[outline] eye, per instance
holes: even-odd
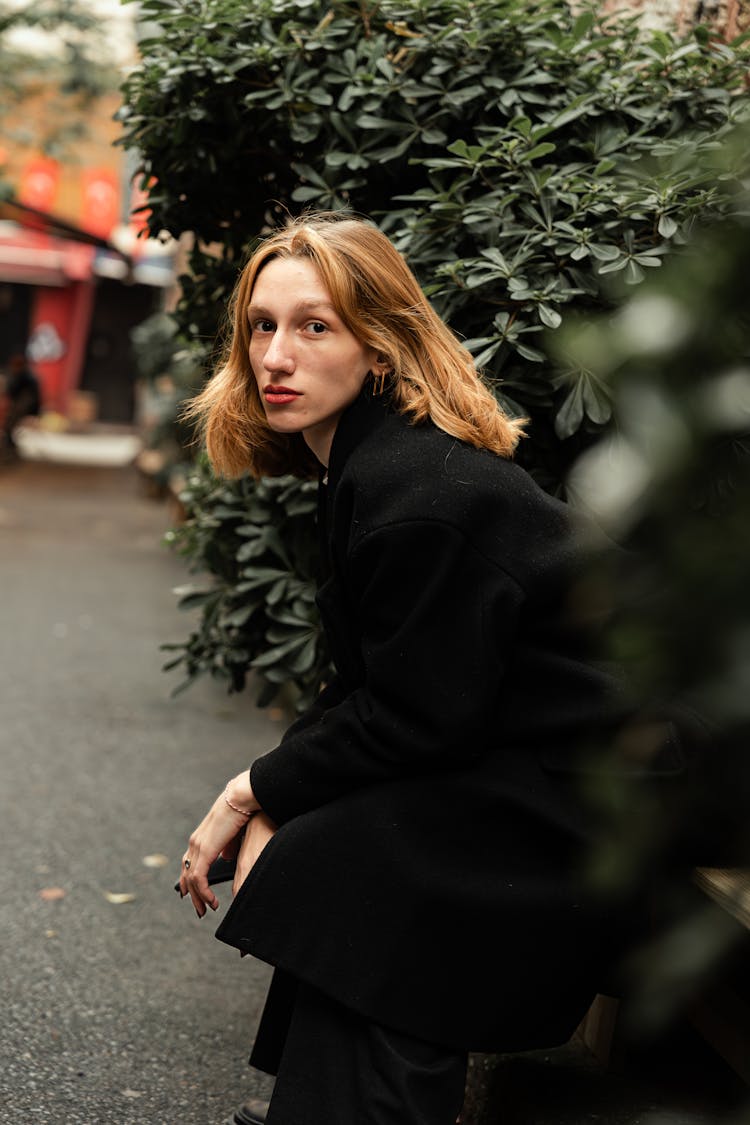
[[[328,331],[328,326],[322,322],[314,321],[305,326],[308,332],[313,335],[322,335]]]
[[[269,319],[259,318],[251,323],[251,331],[261,333],[269,333],[274,331],[274,324]]]

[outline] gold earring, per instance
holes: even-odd
[[[393,369],[387,357],[379,353],[376,358],[377,367],[376,371],[371,372],[374,386],[374,394],[381,395],[384,393],[386,378],[392,373]]]
[[[373,385],[373,393],[378,396],[383,394],[385,387],[385,383],[388,372],[387,372],[385,367],[381,367],[377,373],[372,371]]]

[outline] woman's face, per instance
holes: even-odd
[[[251,330],[249,357],[270,428],[281,433],[302,432],[306,442],[321,463],[327,465],[332,440],[340,416],[359,394],[366,376],[376,365],[376,351],[362,345],[341,320],[314,264],[305,258],[275,258],[265,266],[256,280],[247,313]]]

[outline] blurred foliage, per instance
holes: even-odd
[[[259,704],[269,703],[283,684],[292,687],[295,705],[301,710],[312,702],[329,668],[314,598],[317,549],[309,533],[316,505],[317,483],[302,483],[290,477],[263,480],[257,484],[246,478],[232,484],[215,479],[205,458],[201,458],[191,473],[181,498],[186,510],[186,519],[167,539],[187,559],[192,570],[209,572],[215,578],[206,589],[191,587],[181,590],[181,608],[201,610],[201,625],[188,642],[162,646],[178,654],[165,667],[183,666],[188,676],[182,687],[206,672],[236,690],[243,688],[248,668],[253,668],[263,684]]]
[[[124,83],[124,142],[138,151],[149,197],[151,231],[196,235],[176,317],[182,339],[210,347],[240,265],[268,224],[305,207],[348,208],[374,217],[406,256],[438,311],[466,341],[510,412],[531,417],[531,434],[518,456],[548,491],[560,492],[572,461],[612,423],[612,399],[608,383],[577,362],[552,363],[553,337],[567,311],[609,309],[671,254],[678,253],[710,216],[733,212],[738,182],[737,166],[711,166],[708,159],[749,112],[745,80],[750,48],[744,39],[725,45],[700,26],[686,39],[640,30],[635,18],[603,17],[592,7],[574,14],[563,0],[388,0],[373,4],[298,0],[203,0],[197,7],[145,0],[141,11],[155,31],[141,42],[142,60]],[[219,651],[206,633],[206,654]]]
[[[0,143],[18,144],[37,147],[50,156],[60,158],[68,143],[85,133],[85,119],[77,112],[105,92],[115,90],[120,77],[109,62],[102,34],[101,18],[86,0],[33,0],[23,4],[0,2]],[[45,104],[45,111],[33,115],[19,112],[33,95],[52,88],[55,98]],[[45,34],[45,40],[41,48],[28,32]],[[0,181],[0,189],[7,195],[10,189]]]
[[[157,312],[131,330],[131,342],[140,384],[140,402],[139,419],[145,451],[139,456],[139,466],[161,488],[167,488],[174,479],[190,470],[193,458],[191,447],[194,443],[193,428],[182,420],[180,410],[185,400],[200,389],[205,379],[206,353],[199,342],[187,342],[180,336],[174,318],[163,312]]]
[[[570,482],[575,496],[626,550],[606,557],[606,569],[596,574],[597,597],[606,596],[612,610],[609,653],[625,668],[639,698],[688,708],[710,726],[712,747],[736,745],[740,764],[750,762],[750,363],[750,318],[746,280],[750,262],[750,217],[737,217],[707,232],[681,260],[642,288],[614,317],[568,328],[570,348],[577,360],[612,390],[618,430],[579,459]],[[750,771],[746,764],[701,798],[721,798],[713,810],[704,808],[692,827],[699,843],[704,838],[729,855],[744,850],[750,861]],[[718,752],[710,764],[718,769],[725,760]],[[736,802],[738,816],[727,815]]]
[[[703,983],[735,954],[744,929],[689,889],[691,866],[750,866],[750,423],[750,308],[746,297],[750,261],[750,147],[747,134],[737,150],[745,165],[745,192],[733,217],[704,230],[685,254],[647,282],[614,315],[566,324],[555,346],[609,389],[617,421],[617,431],[583,455],[574,468],[570,485],[577,502],[590,511],[624,549],[600,555],[588,579],[588,596],[609,610],[608,653],[624,667],[640,698],[657,710],[677,717],[688,758],[688,772],[682,780],[629,786],[614,778],[592,790],[612,829],[609,846],[595,856],[596,875],[605,885],[625,889],[652,886],[652,913],[662,926],[632,965],[631,1020],[638,1033],[657,1028],[692,1001]]]

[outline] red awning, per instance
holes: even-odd
[[[53,240],[48,240],[49,245],[45,247],[27,243],[23,236],[5,237],[0,227],[0,281],[49,286],[62,286],[68,284],[68,278],[63,269],[63,257],[61,251],[51,245]]]
[[[88,279],[92,273],[92,265],[95,253],[94,247],[21,230],[8,234],[4,232],[0,223],[0,281],[49,286],[64,286],[73,281]]]
[[[80,280],[91,276],[95,249],[100,248],[118,256],[131,266],[131,259],[107,240],[91,234],[55,216],[24,205],[11,199],[0,204],[0,281],[49,286],[63,286],[74,280]]]
[[[0,202],[0,219],[7,219],[33,231],[47,234],[63,240],[68,240],[107,250],[129,260],[127,255],[122,253],[108,240],[93,234],[55,215],[23,204],[13,199]]]

